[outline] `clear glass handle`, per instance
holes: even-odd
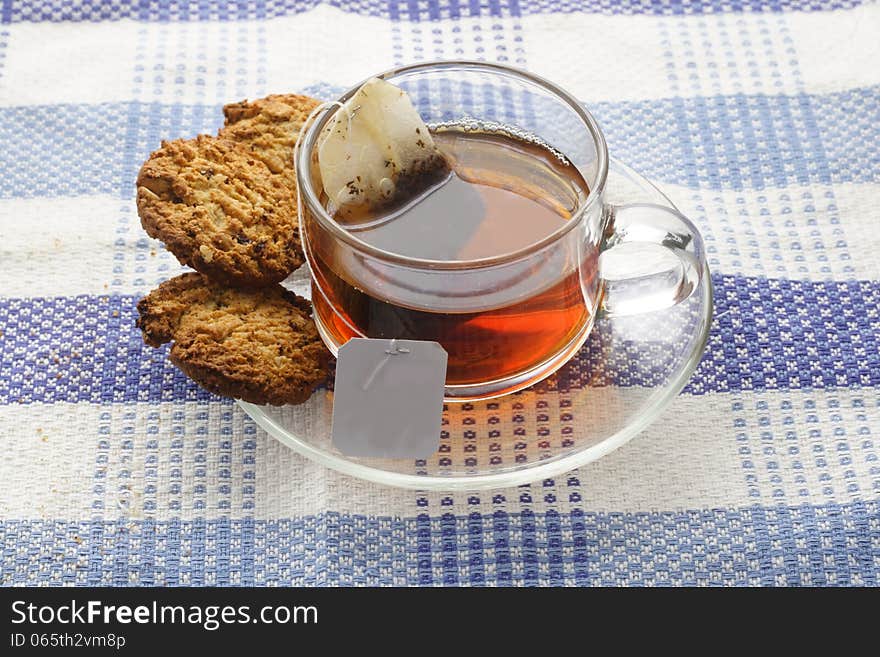
[[[604,283],[603,310],[606,315],[619,316],[633,315],[669,308],[688,298],[699,285],[705,269],[705,253],[701,237],[695,226],[675,209],[669,206],[647,203],[608,206],[610,217],[599,261],[599,271]]]

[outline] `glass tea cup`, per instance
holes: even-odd
[[[347,340],[358,337],[438,341],[448,353],[445,400],[464,401],[489,398],[520,390],[552,374],[582,347],[599,313],[633,314],[664,309],[687,298],[700,281],[705,265],[701,237],[691,223],[671,207],[649,204],[609,204],[604,197],[609,158],[604,137],[593,116],[565,91],[538,76],[503,65],[464,61],[442,61],[399,67],[376,76],[406,90],[427,125],[501,126],[519,134],[527,134],[563,154],[579,171],[589,191],[558,229],[524,248],[477,259],[431,260],[375,246],[332,218],[322,202],[314,164],[319,135],[339,107],[327,105],[304,131],[295,157],[300,199],[301,234],[311,274],[315,317],[321,337],[334,355]],[[357,91],[359,84],[338,99],[343,103]]]

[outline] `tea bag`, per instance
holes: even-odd
[[[406,93],[398,87],[377,78],[371,78],[339,109],[322,134],[318,146],[318,166],[324,190],[330,201],[332,211],[343,217],[380,210],[384,207],[404,202],[447,175],[450,169],[447,160],[437,148],[426,126]]]

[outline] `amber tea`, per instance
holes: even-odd
[[[440,180],[424,181],[429,187],[395,207],[334,216],[338,223],[363,242],[386,252],[429,261],[479,261],[529,248],[567,224],[590,193],[580,171],[561,154],[532,136],[497,127],[477,130],[456,123],[431,127],[434,143],[450,159],[451,171]],[[597,248],[588,246],[566,257],[578,259],[558,267],[538,268],[524,273],[527,289],[501,304],[489,302],[483,308],[454,308],[432,309],[428,303],[410,304],[404,300],[383,298],[382,272],[370,272],[343,261],[333,248],[312,249],[313,300],[319,324],[331,342],[339,346],[352,337],[394,338],[438,341],[448,352],[447,386],[460,386],[501,380],[542,368],[547,362],[567,350],[576,349],[591,324],[591,311],[595,308]],[[496,272],[490,266],[480,275],[486,290],[494,289]],[[313,243],[311,223],[307,217],[306,228]],[[332,212],[332,206],[324,196],[325,208]]]

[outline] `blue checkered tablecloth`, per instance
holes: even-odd
[[[256,0],[241,2],[170,0],[0,1],[0,504],[0,584],[88,585],[379,584],[878,585],[880,567],[880,4],[855,0],[386,0]],[[323,97],[391,65],[436,58],[482,58],[523,67],[557,81],[587,103],[606,132],[611,153],[658,183],[704,232],[718,307],[706,355],[688,387],[658,422],[623,448],[580,471],[528,486],[480,493],[424,494],[365,484],[315,465],[270,439],[232,402],[204,393],[167,363],[165,351],[146,348],[134,326],[135,300],[181,266],[142,231],[134,208],[134,180],[140,164],[161,139],[215,131],[223,102],[293,90]]]

